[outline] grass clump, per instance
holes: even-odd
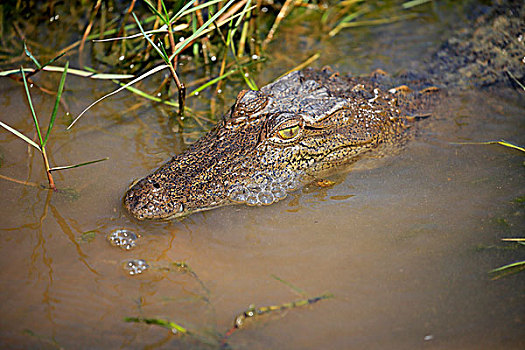
[[[87,162],[73,165],[55,167],[51,167],[49,161],[46,149],[46,145],[48,141],[56,119],[60,101],[64,88],[69,62],[66,62],[62,75],[56,96],[54,107],[52,111],[45,136],[41,130],[40,123],[34,108],[28,86],[26,74],[23,67],[20,68],[20,73],[23,83],[34,124],[35,129],[38,136],[38,143],[29,138],[19,131],[3,122],[0,121],[0,125],[5,129],[35,148],[41,153],[50,189],[57,190],[52,174],[53,171],[65,170],[99,162],[108,159],[106,158]],[[26,51],[28,55],[35,63],[40,71],[43,66],[30,54],[26,46]]]

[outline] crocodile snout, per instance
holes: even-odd
[[[172,199],[168,190],[164,188],[156,181],[148,178],[145,178],[131,186],[124,197],[124,205],[129,212],[135,217],[140,220],[153,219],[164,219],[173,218],[184,215],[184,205]]]

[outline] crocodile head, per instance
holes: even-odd
[[[306,77],[303,72],[293,72],[258,91],[241,91],[230,111],[210,132],[182,153],[174,157],[150,175],[131,186],[124,198],[124,205],[136,219],[170,219],[230,204],[243,203],[249,205],[269,205],[286,197],[287,193],[342,163],[347,163],[379,142],[384,131],[398,125],[391,116],[395,112],[393,107],[385,108],[390,102],[378,98],[377,91],[374,102],[368,97],[374,92],[366,91],[362,84],[357,84],[352,91],[346,81],[332,78],[323,83],[318,80]]]

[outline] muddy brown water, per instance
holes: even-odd
[[[125,213],[120,202],[129,182],[148,173],[204,131],[176,133],[161,109],[148,103],[136,110],[122,113],[139,99],[125,92],[94,107],[70,132],[64,131],[68,120],[60,119],[49,144],[52,164],[63,165],[109,156],[108,161],[87,167],[65,171],[55,176],[59,188],[71,188],[74,192],[56,193],[0,179],[0,201],[3,205],[0,223],[0,342],[3,348],[151,348],[217,348],[222,334],[232,327],[234,318],[252,304],[259,306],[277,305],[305,298],[273,276],[295,285],[311,297],[331,292],[335,297],[307,306],[260,316],[229,337],[228,344],[235,349],[422,349],[523,349],[525,345],[525,275],[521,273],[493,281],[487,271],[524,258],[524,249],[499,240],[503,238],[523,236],[525,207],[514,200],[524,194],[524,153],[497,145],[455,145],[450,142],[506,140],[525,145],[525,94],[503,87],[490,90],[472,89],[452,92],[439,105],[433,117],[420,122],[419,133],[400,154],[373,162],[363,168],[331,178],[338,183],[330,189],[310,186],[267,208],[233,206],[192,215],[181,222],[136,222]],[[322,39],[309,22],[283,28],[270,50],[290,54],[276,55],[255,78],[263,85],[319,50],[324,54],[315,66],[329,65],[342,72],[362,74],[378,68],[393,72],[429,53],[450,30],[454,7],[441,9],[427,8],[421,18],[382,27],[349,30],[332,39]],[[0,132],[1,175],[39,183],[45,183],[40,157],[12,135]],[[21,85],[3,78],[0,82],[1,120],[33,136],[31,121]],[[109,83],[68,77],[66,100],[75,113],[114,87]],[[123,322],[126,316],[168,319],[188,328],[193,335],[179,337],[160,327]],[[111,246],[105,236],[122,227],[141,235],[134,250],[126,251]],[[126,259],[145,259],[151,267],[139,276],[129,276],[123,268]],[[44,115],[52,109],[52,99],[32,89],[36,111]],[[165,268],[175,261],[185,261],[196,274]],[[232,102],[241,84],[225,88],[225,106]],[[204,98],[190,102],[190,106],[206,105]],[[39,79],[60,79],[53,75],[42,75]]]

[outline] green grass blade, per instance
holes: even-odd
[[[168,24],[169,19],[169,15],[164,2],[163,0],[160,0],[161,6],[164,12],[164,15],[167,22],[165,23]]]
[[[110,96],[111,96],[125,89],[129,86],[147,77],[148,76],[168,67],[168,65],[161,65],[151,70],[136,78],[124,85],[118,89],[100,98],[91,104],[78,115],[68,127],[68,131],[80,118],[86,112],[92,107],[96,104]]]
[[[68,52],[64,52],[62,53],[57,56],[53,58],[42,66],[42,68],[43,68],[51,64],[62,57],[63,56]]]
[[[490,271],[492,273],[501,272],[501,271],[517,267],[524,267],[525,269],[525,261],[519,261],[514,263],[513,263],[502,266],[498,268],[494,269]]]
[[[131,317],[127,317],[123,320],[126,322],[141,323],[145,323],[151,325],[156,325],[170,330],[174,333],[180,333],[184,334],[189,332],[188,331],[187,329],[173,322],[165,320],[153,318]]]
[[[169,56],[167,52],[166,51],[164,44],[163,45],[162,41],[159,41],[159,45],[158,45],[160,48],[163,54],[162,56],[163,58],[165,57],[167,58]]]
[[[201,91],[214,84],[221,80],[222,80],[234,73],[235,73],[240,69],[238,68],[229,71],[221,76],[215,78],[211,80],[200,86],[194,90],[188,95],[191,96],[195,95]]]
[[[144,1],[148,6],[151,11],[162,20],[162,22],[166,25],[168,25],[168,21],[169,19],[167,15],[165,16],[158,11],[154,5],[149,2],[151,1],[145,0]],[[165,10],[164,4],[162,4],[164,9]]]
[[[204,29],[204,25],[199,29],[200,31],[196,33],[191,37],[187,39],[188,41],[193,40],[204,35],[216,30],[216,28],[214,25],[213,27]],[[226,24],[230,22],[232,20],[240,16],[240,12],[236,14],[231,16],[221,21],[216,23],[216,27],[221,27]],[[183,42],[179,42],[176,46],[176,53],[174,54],[169,58],[171,58],[175,57],[180,51],[188,45],[188,43],[186,40]],[[247,10],[250,11],[258,6],[254,5]],[[211,18],[214,20],[216,19],[215,15]]]
[[[465,145],[485,145],[498,144],[507,147],[516,149],[520,151],[525,152],[525,147],[514,144],[505,140],[498,140],[500,141],[495,141],[475,142],[453,142],[450,144]]]
[[[49,124],[44,140],[42,147],[46,147],[45,146],[49,138],[49,136],[54,124],[58,110],[61,97],[65,83],[67,72],[69,65],[69,61],[67,61],[63,72],[57,93],[57,97],[56,98],[54,107],[51,116]]]
[[[376,19],[353,22],[344,23],[340,24],[340,28],[353,28],[365,26],[375,26],[394,23],[395,22],[405,20],[416,18],[419,16],[417,13],[411,13],[403,15],[396,16],[392,16],[388,18]]]
[[[238,56],[239,58],[243,56],[245,52],[246,47],[246,43],[248,32],[250,21],[246,20],[243,24],[241,32],[241,36],[240,36],[238,48],[239,48]],[[250,11],[247,15],[251,17],[251,12]]]
[[[124,74],[110,74],[94,73],[89,71],[85,71],[77,69],[73,69],[69,68],[68,73],[70,74],[93,79],[107,80],[118,79],[130,79],[135,77],[134,75]],[[64,69],[63,67],[53,66],[47,66],[42,68],[42,70],[50,72],[56,72],[63,73]],[[0,72],[0,77],[7,76],[18,73],[20,73],[20,69],[14,69]],[[24,68],[24,72],[31,73],[36,70],[32,68]]]
[[[40,63],[38,61],[32,54],[27,47],[26,43],[24,41],[24,50],[27,56],[34,62],[38,69],[41,69],[42,67]]]
[[[106,80],[123,79],[131,79],[135,77],[134,75],[126,74],[109,74],[101,73],[97,73],[95,74],[91,74],[91,76],[86,76],[92,79]],[[70,69],[68,73],[72,73]],[[78,73],[78,70],[74,70],[77,71]]]
[[[329,36],[332,37],[338,34],[344,27],[345,23],[347,23],[369,12],[369,7],[365,7],[361,9],[348,15],[340,21],[338,25],[333,29],[329,32]]]
[[[250,76],[245,76],[247,75],[243,74],[243,77],[246,83],[251,90],[257,91],[259,90],[255,82]]]
[[[239,26],[243,19],[246,13],[250,7],[251,3],[251,0],[248,0],[245,5],[243,10],[240,15],[237,19],[237,20],[234,26],[236,28]]]
[[[125,86],[125,89],[135,94],[152,101],[161,103],[174,107],[179,107],[179,105],[177,102],[169,100],[164,100],[158,97],[148,94],[145,92],[141,90],[131,86]],[[124,86],[124,84],[117,81],[113,81],[116,83],[122,86]],[[185,107],[185,110],[190,111],[192,111],[187,107]]]
[[[402,4],[402,7],[405,9],[407,9],[424,4],[433,0],[411,0],[413,1],[408,1]]]
[[[40,145],[43,145],[43,141],[42,137],[38,120],[32,103],[31,97],[29,92],[26,78],[24,72],[23,67],[20,67],[20,72],[22,76],[23,81],[25,90],[28,100],[30,108],[32,115],[39,139],[40,143]]]
[[[195,13],[194,12],[191,16],[192,30],[194,33],[197,29],[197,17]],[[196,60],[199,56],[199,44],[196,42],[194,42],[193,45],[193,55]]]
[[[176,21],[176,20],[184,15],[183,13],[191,6],[197,1],[195,0],[191,0],[193,1],[190,1],[185,5],[170,19],[170,23],[172,23]]]
[[[505,265],[501,267],[489,271],[489,273],[494,275],[491,280],[496,280],[504,277],[518,273],[524,270],[525,270],[525,261],[519,261],[517,262]]]
[[[264,61],[264,59],[260,59],[262,60],[248,62],[248,63],[240,67],[238,67],[227,72],[222,75],[215,78],[205,83],[194,90],[188,95],[191,96],[195,95],[201,91],[214,84],[220,81],[237,72],[243,67],[245,68],[254,64],[260,63]]]
[[[513,148],[519,150],[523,152],[525,152],[525,148],[521,146],[514,144],[504,140],[499,140],[501,141],[497,141],[496,143],[506,147]]]
[[[181,17],[183,17],[187,15],[197,11],[198,10],[208,7],[217,3],[223,2],[225,0],[211,0],[213,1],[208,1],[193,7],[192,8],[181,13],[180,16],[175,15],[171,20],[172,22]]]
[[[188,43],[192,41],[197,37],[199,36],[201,32],[205,30],[211,24],[221,15],[226,11],[235,0],[231,0],[221,8],[215,15],[210,18],[195,32],[189,37],[182,42],[181,44],[177,45],[178,47],[169,59],[170,61],[175,57],[186,47]]]
[[[8,76],[17,73],[21,72],[20,71],[19,69],[10,69],[12,70],[2,71],[0,73],[0,77]],[[28,72],[32,72],[35,70],[33,69],[26,69],[23,71]]]
[[[140,96],[153,101],[155,102],[159,102],[167,105],[175,107],[179,107],[179,103],[169,100],[164,100],[158,97],[148,94],[141,90],[131,86],[125,86],[126,84],[114,79],[113,82],[121,86],[124,86],[126,90],[127,90]],[[86,67],[86,69],[95,72],[92,68]],[[190,111],[191,111],[191,109],[185,106],[185,110]]]
[[[163,59],[167,65],[171,67],[171,59],[166,55],[163,52],[149,37],[145,32],[143,28],[138,19],[134,13],[132,13],[133,16],[140,30],[144,37],[152,46],[158,53]]]
[[[239,62],[237,58],[237,53],[235,48],[235,44],[233,38],[237,29],[237,27],[233,28],[229,28],[228,35],[226,43],[231,49],[232,53],[232,55],[235,59],[239,66]],[[246,75],[243,70],[241,73],[242,78],[251,90],[258,90],[258,88],[252,78]]]
[[[144,35],[141,33],[138,33],[126,36],[109,38],[101,39],[96,39],[92,41],[94,42],[107,42],[121,40],[133,39],[136,38],[141,37]],[[149,36],[153,34],[160,33],[167,33],[168,29],[167,25],[163,25],[159,28],[154,30],[145,31],[145,33]],[[174,32],[181,31],[186,29],[189,27],[188,24],[181,24],[176,26],[171,30]]]
[[[15,129],[4,123],[0,121],[0,126],[4,127],[4,128],[23,140],[32,146],[36,148],[40,151],[41,151],[41,149],[39,145],[37,144],[32,140]]]
[[[110,159],[107,157],[100,159],[86,162],[73,165],[64,166],[54,167],[49,169],[49,171],[54,171],[65,170],[79,167],[96,163],[104,161]]]

